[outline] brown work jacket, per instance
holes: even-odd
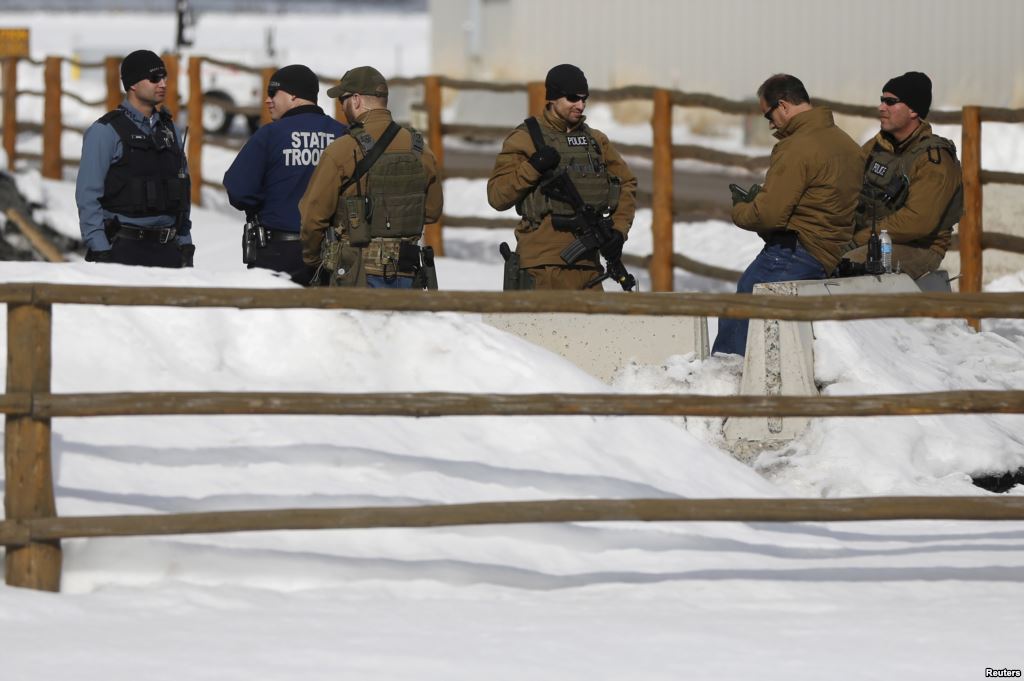
[[[814,107],[791,118],[775,135],[779,140],[773,149],[763,188],[751,202],[736,203],[732,212],[733,221],[739,227],[761,233],[783,230],[794,231],[804,248],[819,261],[827,272],[831,272],[838,263],[842,251],[852,238],[854,218],[862,182],[864,158],[861,147],[835,124],[831,110],[823,107]]]

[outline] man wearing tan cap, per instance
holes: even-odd
[[[419,247],[424,224],[435,222],[441,215],[443,204],[442,188],[435,157],[417,130],[396,124],[387,108],[388,86],[382,75],[373,67],[363,66],[349,70],[326,94],[338,98],[350,123],[349,133],[335,140],[325,149],[299,204],[304,263],[319,268],[318,280],[322,285],[380,288],[426,288],[431,279],[432,253]]]

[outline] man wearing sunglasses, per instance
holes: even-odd
[[[734,192],[733,222],[739,227],[757,232],[767,243],[740,278],[736,293],[751,293],[756,283],[824,278],[836,268],[842,250],[851,237],[863,169],[863,157],[860,147],[843,131],[835,125],[831,109],[813,106],[803,83],[791,74],[777,74],[766,80],[757,91],[760,108],[779,141],[774,147],[763,187],[753,186],[749,192]],[[720,318],[713,353],[745,354],[748,320]]]
[[[547,104],[542,116],[525,121],[508,135],[497,158],[487,186],[489,205],[500,211],[515,206],[521,220],[515,231],[517,242],[515,253],[506,256],[505,289],[556,289],[583,290],[600,274],[598,251],[609,262],[618,261],[635,213],[636,178],[605,134],[588,126],[583,115],[590,90],[584,72],[574,65],[562,64],[551,68],[545,79]],[[573,219],[577,211],[572,205],[541,192],[542,180],[566,173],[587,206],[602,215],[609,215],[613,224],[608,239],[597,248],[569,265],[560,254],[577,239],[574,232],[563,225]]]
[[[349,132],[335,140],[323,153],[299,205],[304,263],[319,270],[319,283],[332,286],[383,288],[434,288],[432,251],[419,246],[425,224],[437,221],[442,213],[443,197],[436,159],[419,131],[396,124],[387,108],[389,91],[385,78],[373,67],[365,66],[347,70],[338,84],[327,91],[328,96],[337,97],[350,124]]]
[[[82,238],[87,248],[86,261],[177,268],[192,265],[195,248],[191,238],[190,203],[190,182],[183,148],[169,112],[160,106],[166,97],[167,71],[161,59],[150,50],[139,50],[129,54],[121,63],[120,74],[126,97],[118,108],[106,114],[88,128],[84,135],[76,192]]]
[[[938,268],[951,241],[953,226],[958,223],[963,211],[962,174],[954,143],[933,133],[930,124],[925,121],[930,109],[932,95],[931,81],[923,72],[909,72],[890,80],[884,85],[879,107],[880,132],[863,147],[869,157],[863,171],[863,187],[856,217],[856,229],[852,244],[855,248],[843,257],[862,264],[867,258],[867,244],[874,223],[876,231],[887,230],[893,242],[892,264],[915,279]]]
[[[334,140],[347,132],[347,128],[318,107],[319,79],[306,65],[294,64],[279,69],[270,77],[265,101],[273,122],[257,130],[242,148],[224,176],[223,183],[232,206],[246,212],[249,226],[244,235],[243,261],[250,268],[256,267],[287,273],[297,284],[308,285],[315,271],[303,263],[300,236],[300,216],[298,206],[322,153]]]

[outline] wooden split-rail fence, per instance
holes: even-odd
[[[0,302],[7,305],[7,381],[0,408],[5,415],[5,518],[0,523],[0,545],[5,546],[6,584],[58,592],[62,567],[61,539],[77,538],[306,529],[449,526],[453,525],[604,521],[737,521],[764,522],[923,519],[1024,520],[1024,496],[842,498],[838,499],[580,499],[403,507],[298,509],[91,517],[58,517],[51,462],[51,418],[135,415],[186,415],[293,414],[432,417],[482,415],[795,416],[814,417],[993,413],[1024,414],[1024,391],[974,391],[834,397],[661,395],[654,394],[303,393],[190,392],[53,394],[51,387],[53,305],[169,306],[195,308],[280,309],[302,308],[422,312],[515,313],[566,312],[589,314],[723,316],[805,321],[906,317],[983,317],[1024,318],[1024,293],[859,295],[803,298],[722,294],[663,295],[651,293],[597,296],[583,292],[411,292],[380,290],[270,290],[112,287],[45,284],[0,284]]]
[[[755,103],[652,87],[632,86],[591,92],[593,102],[653,101],[652,145],[616,145],[624,154],[651,158],[653,175],[651,193],[653,243],[651,255],[626,257],[626,264],[649,269],[652,291],[672,291],[674,266],[707,276],[736,281],[740,273],[707,265],[674,251],[673,222],[677,212],[673,196],[673,160],[696,159],[715,164],[758,170],[766,168],[768,158],[729,153],[693,145],[676,145],[672,138],[673,107],[705,108],[736,115],[760,114]],[[123,99],[119,78],[119,57],[108,57],[99,63],[74,62],[81,69],[105,69],[107,89],[106,98],[91,102],[63,89],[61,81],[62,56],[28,61],[44,68],[44,91],[17,90],[17,58],[4,59],[3,140],[11,168],[18,157],[40,159],[44,177],[61,178],[63,166],[76,164],[78,160],[62,156],[61,131],[66,130],[84,131],[61,123],[61,97],[68,97],[87,105],[113,108]],[[1024,174],[983,170],[981,162],[982,122],[1024,123],[1024,110],[967,106],[960,111],[932,111],[929,122],[962,125],[961,156],[964,176],[965,208],[954,247],[959,248],[961,260],[960,292],[981,292],[983,277],[983,249],[997,249],[1024,253],[1024,237],[984,232],[982,222],[983,184],[992,183],[1024,185]],[[416,78],[393,78],[389,82],[392,87],[421,87],[429,146],[434,150],[444,177],[444,141],[444,134],[499,138],[509,131],[504,127],[446,124],[442,119],[443,89],[528,93],[528,113],[536,116],[544,107],[543,83],[516,84],[469,81],[434,75]],[[207,140],[202,127],[202,68],[204,63],[259,75],[265,87],[276,66],[257,67],[192,55],[188,60],[189,99],[187,103],[189,132],[188,154],[192,178],[192,199],[197,205],[202,201],[202,187],[221,187],[219,183],[203,178],[202,150],[205,144],[232,146],[221,141]],[[19,94],[44,97],[43,154],[18,153],[15,142],[18,130],[29,126],[17,124],[15,100]],[[440,255],[444,254],[442,227],[512,227],[516,221],[503,218],[445,216],[425,229],[425,241]],[[179,95],[180,57],[167,53],[163,58],[169,70],[167,106],[176,117],[182,105]],[[836,113],[871,118],[877,117],[877,108],[820,100],[816,103],[831,107]],[[336,101],[334,115],[345,123],[341,107]],[[262,122],[269,122],[269,111],[264,106],[260,113]],[[252,113],[242,107],[226,107],[229,112]],[[335,79],[319,76],[322,83],[334,85]]]

